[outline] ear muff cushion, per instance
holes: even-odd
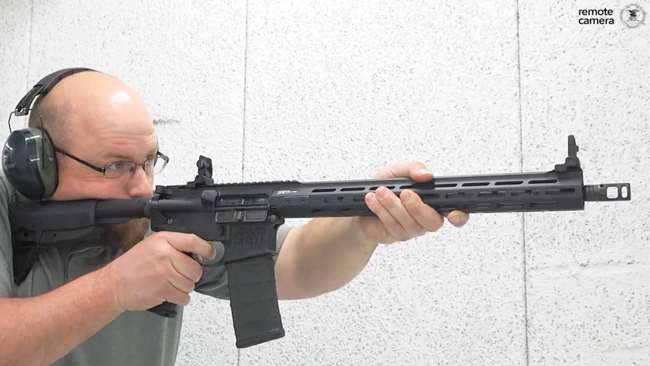
[[[34,200],[47,199],[55,192],[58,182],[58,174],[56,157],[53,145],[46,131],[39,129],[26,128],[12,132],[4,146],[2,154],[2,165],[4,173],[8,180],[18,191],[28,198]]]

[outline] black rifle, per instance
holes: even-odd
[[[38,256],[38,248],[87,237],[97,226],[125,222],[131,219],[145,217],[151,219],[151,230],[193,233],[208,241],[223,243],[225,250],[223,260],[226,266],[230,302],[238,349],[282,337],[284,333],[278,307],[274,273],[274,258],[276,254],[276,231],[286,218],[372,216],[363,197],[383,185],[398,196],[403,189],[409,189],[418,194],[425,203],[443,214],[456,209],[474,213],[583,210],[585,201],[614,201],[631,200],[630,183],[584,185],[574,137],[569,135],[568,158],[549,172],[475,176],[437,177],[426,183],[417,183],[405,178],[376,180],[336,181],[303,183],[295,181],[213,184],[211,160],[201,155],[197,163],[198,173],[194,181],[185,185],[157,186],[152,199],[110,200],[89,200],[58,202],[32,202],[15,205],[11,217],[14,246],[14,272],[17,285],[24,280]],[[165,316],[176,316],[176,304],[164,303],[150,310]]]

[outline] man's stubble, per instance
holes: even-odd
[[[105,230],[101,238],[101,242],[105,244],[125,251],[129,249],[139,242],[143,240],[150,226],[150,219],[146,218],[141,218],[137,219],[134,219],[122,224],[111,224],[105,226]]]

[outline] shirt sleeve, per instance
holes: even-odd
[[[13,282],[13,253],[11,235],[11,231],[9,219],[9,207],[11,192],[10,185],[6,181],[4,176],[0,175],[0,297],[9,297],[13,296],[14,289]]]
[[[278,228],[276,238],[276,249],[278,253],[279,253],[284,242],[288,234],[292,227],[286,224],[283,224]]]
[[[222,259],[214,264],[203,266],[203,276],[196,286],[194,290],[200,293],[217,298],[224,299],[229,299],[228,282],[225,264]],[[276,246],[278,254],[281,249],[283,243],[291,228],[289,225],[284,224],[278,228],[276,236]],[[277,256],[273,258],[276,260]]]

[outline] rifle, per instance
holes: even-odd
[[[276,231],[286,218],[372,216],[364,201],[364,195],[383,185],[399,196],[402,190],[409,189],[420,195],[423,201],[442,214],[457,209],[473,213],[583,210],[585,201],[622,201],[631,199],[630,183],[583,185],[583,174],[577,154],[578,148],[572,135],[568,137],[568,158],[549,172],[447,177],[435,177],[431,182],[417,183],[405,178],[369,180],[314,182],[283,181],[213,184],[211,159],[201,156],[197,163],[198,173],[194,180],[184,185],[157,186],[151,199],[88,200],[57,202],[29,202],[16,205],[11,214],[14,254],[14,269],[16,285],[24,280],[38,256],[38,248],[88,237],[103,225],[126,222],[131,219],[145,217],[150,218],[152,231],[171,231],[195,234],[207,241],[223,243],[229,294],[237,347],[244,348],[282,337],[284,332],[278,307],[274,273],[274,257],[276,253]],[[164,303],[149,310],[168,317],[176,316],[176,304]]]

